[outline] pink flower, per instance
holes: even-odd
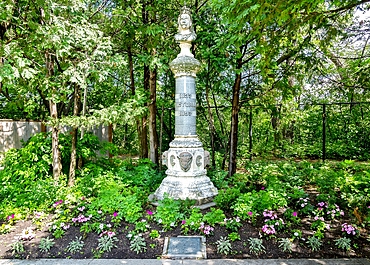
[[[297,212],[294,212],[293,211],[292,216],[297,217]]]
[[[186,222],[186,220],[182,220],[182,224],[183,226]]]
[[[53,204],[53,207],[57,207],[58,205],[63,203],[63,200],[60,200],[56,202]]]
[[[266,188],[263,186],[262,185],[261,190],[264,190]]]
[[[8,215],[7,220],[14,219],[15,215],[13,214],[9,216]]]
[[[151,216],[152,214],[153,216],[153,212],[149,210],[145,211],[147,212],[147,214]]]
[[[249,211],[251,212],[248,212],[248,215],[251,216],[253,215],[253,212]]]
[[[118,213],[116,212],[114,212],[113,215],[113,217],[117,217]]]

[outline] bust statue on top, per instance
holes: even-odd
[[[191,13],[190,9],[185,6],[181,8],[180,14],[178,18],[178,34],[175,35],[175,40],[179,42],[181,47],[182,51],[179,55],[180,56],[191,56],[193,55],[188,53],[191,51],[189,49],[189,52],[184,50],[183,49],[184,48],[182,44],[187,44],[186,46],[190,49],[191,43],[192,41],[196,39],[196,35],[194,32],[192,25]]]

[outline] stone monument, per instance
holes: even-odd
[[[174,74],[176,81],[175,106],[175,139],[170,143],[170,147],[168,151],[164,152],[162,159],[163,164],[167,166],[166,177],[162,182],[160,186],[152,196],[152,200],[162,200],[166,193],[170,198],[179,199],[187,199],[196,200],[198,206],[210,202],[219,193],[207,176],[205,167],[209,164],[209,152],[203,150],[203,146],[198,137],[196,131],[196,74],[200,67],[200,63],[193,55],[190,50],[192,41],[196,39],[196,35],[193,29],[190,9],[185,6],[181,10],[178,19],[178,34],[175,35],[175,39],[179,44],[181,50],[176,59],[170,63],[170,68]]]

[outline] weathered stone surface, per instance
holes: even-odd
[[[162,182],[160,186],[151,197],[152,200],[162,200],[167,195],[172,198],[177,199],[191,199],[196,201],[198,205],[210,202],[219,193],[205,173],[207,173],[205,168],[209,163],[209,152],[204,151],[202,143],[199,140],[196,133],[196,74],[200,67],[199,61],[194,58],[190,51],[191,42],[196,36],[192,30],[192,23],[189,9],[184,6],[178,20],[179,26],[179,33],[175,36],[180,45],[181,51],[175,60],[170,63],[170,67],[174,74],[176,79],[175,108],[175,138],[170,144],[170,149],[163,154],[162,159],[163,165],[167,166],[166,177]]]

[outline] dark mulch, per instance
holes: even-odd
[[[80,233],[79,227],[71,227],[61,239],[55,239],[55,244],[48,253],[41,252],[38,247],[41,238],[53,237],[48,231],[47,225],[36,230],[36,237],[29,241],[25,241],[25,253],[13,256],[10,244],[15,241],[15,237],[21,234],[22,230],[30,226],[35,227],[30,220],[17,222],[14,229],[9,233],[0,235],[0,258],[20,258],[24,259],[45,258],[73,258],[77,259],[94,258],[137,259],[155,259],[161,256],[165,237],[174,237],[182,234],[180,227],[167,232],[161,232],[161,237],[158,239],[151,239],[148,232],[143,234],[147,244],[147,252],[137,254],[130,250],[130,244],[129,240],[126,236],[133,226],[123,223],[117,230],[118,246],[110,251],[97,256],[98,235],[94,233],[84,235]],[[227,258],[245,259],[252,258],[260,258],[264,259],[277,258],[370,258],[370,243],[367,239],[368,233],[364,228],[361,232],[361,236],[352,239],[352,250],[348,252],[340,251],[335,245],[334,239],[341,237],[340,224],[332,223],[330,232],[325,234],[325,239],[323,239],[323,244],[320,250],[313,252],[303,240],[294,240],[293,253],[286,253],[279,249],[277,239],[292,236],[289,234],[279,233],[276,238],[263,238],[263,242],[266,252],[258,256],[251,254],[248,248],[247,239],[251,237],[260,237],[258,228],[262,226],[262,220],[259,220],[257,225],[253,226],[249,223],[244,223],[238,232],[241,237],[240,241],[231,242],[233,251]],[[216,226],[213,236],[207,237],[207,258],[212,259],[226,258],[227,257],[218,253],[215,243],[221,236],[226,237],[230,232],[223,227]],[[84,245],[83,252],[74,254],[64,251],[69,243],[77,237],[83,236]],[[309,223],[303,220],[299,228],[303,233],[303,238],[307,238],[313,234]],[[151,229],[162,230],[156,223],[151,223]]]

